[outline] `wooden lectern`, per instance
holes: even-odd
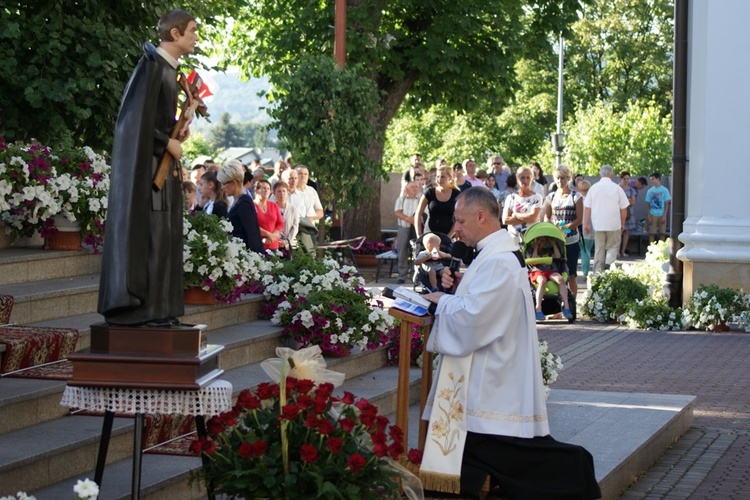
[[[392,307],[388,310],[390,315],[401,320],[400,331],[397,399],[396,414],[396,424],[403,430],[405,447],[408,448],[409,384],[409,377],[411,361],[411,335],[412,325],[416,324],[421,327],[422,335],[425,341],[429,335],[434,316],[430,315],[422,316],[417,316]],[[425,405],[432,383],[432,368],[433,354],[425,350],[423,354],[422,369],[420,407],[420,415],[418,449],[423,451],[426,437],[428,422],[421,419],[421,415],[424,410]]]

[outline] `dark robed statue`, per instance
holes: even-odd
[[[167,151],[176,161],[183,155],[180,140],[186,139],[187,131],[176,138],[169,138],[174,128],[178,97],[177,68],[179,57],[193,51],[197,38],[197,23],[191,15],[181,10],[173,10],[163,16],[158,25],[161,42],[158,48],[149,43],[144,44],[144,52],[125,89],[116,125],[112,157],[112,167],[99,297],[98,310],[109,324],[126,325],[168,325],[177,323],[177,317],[183,314],[182,223],[183,204],[181,186],[182,179],[179,162],[173,161],[161,190],[154,189],[152,182],[159,160]]]

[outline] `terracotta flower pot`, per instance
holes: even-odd
[[[199,287],[190,287],[184,290],[184,303],[187,305],[212,305],[216,303],[214,292],[211,290],[206,291]]]
[[[59,232],[54,236],[45,238],[45,244],[44,248],[51,250],[68,250],[73,251],[82,249],[81,244],[80,224],[77,222],[72,222],[60,214],[54,216],[55,226]]]
[[[356,254],[354,255],[357,265],[360,267],[377,267],[377,260],[376,255],[362,254]]]

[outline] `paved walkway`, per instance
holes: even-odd
[[[579,320],[574,323],[552,320],[539,325],[539,337],[548,341],[551,351],[562,356],[564,367],[552,388],[626,392],[636,392],[693,395],[697,396],[693,427],[623,493],[621,499],[750,499],[750,335],[743,332],[710,333],[706,332],[660,332],[629,330],[621,326]],[[395,284],[393,278],[368,286],[382,286]]]

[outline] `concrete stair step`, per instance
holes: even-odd
[[[59,404],[66,382],[60,381],[14,378],[3,378],[0,384],[0,435],[16,430],[65,416],[69,412]],[[213,331],[209,335],[210,343],[224,345],[225,349],[220,354],[219,362],[223,370],[229,370],[251,363],[257,363],[267,358],[275,356],[275,349],[280,343],[281,329],[273,325],[268,321],[258,321],[239,325],[234,325]],[[78,346],[90,347],[90,320],[99,315],[83,315],[44,322],[40,326],[61,326],[79,328],[81,335]],[[378,354],[378,360],[384,365],[382,354]],[[364,368],[373,364],[363,363]]]
[[[143,455],[143,461],[141,483],[141,498],[181,499],[205,497],[205,493],[188,485],[188,474],[200,466],[200,458],[150,455]],[[349,378],[334,393],[341,395],[345,391],[350,391],[360,397],[364,397],[377,406],[382,414],[392,413],[395,409],[395,396],[397,380],[397,367],[382,367],[373,372]],[[130,498],[132,463],[132,435],[128,442],[131,455],[108,464],[105,470],[100,499]],[[94,466],[90,465],[87,469],[71,468],[67,478],[49,486],[34,489],[33,494],[38,500],[67,498],[77,479],[94,478]],[[268,379],[258,364],[236,369],[226,373],[224,379],[233,383],[236,395],[242,388],[253,387],[258,383]],[[421,371],[414,368],[411,372],[412,394],[418,394]],[[16,481],[12,483],[2,483],[5,490],[16,491],[15,486],[20,483]],[[346,361],[333,361],[328,364],[330,368],[334,369]],[[128,429],[128,434],[132,434],[132,421],[124,423]],[[351,358],[368,356],[372,353],[361,353]],[[96,451],[92,451],[91,456],[95,463]],[[70,417],[70,421],[85,417]],[[4,467],[0,463],[0,475]],[[33,488],[25,487],[30,493]],[[263,378],[257,378],[260,372]]]
[[[15,303],[11,315],[11,323],[27,324],[65,317],[94,313],[96,310],[98,298],[99,274],[87,274],[78,276],[48,279],[40,281],[21,283],[3,286],[3,293],[14,296]]]
[[[623,490],[651,465],[691,427],[693,418],[694,396],[658,394],[565,390],[552,389],[547,404],[550,426],[550,434],[557,440],[585,447],[594,457],[596,477],[604,499],[618,498]],[[409,424],[407,449],[418,448],[418,426],[421,415],[418,404],[412,404],[409,409]],[[395,422],[395,412],[387,416]]]
[[[71,277],[99,273],[101,269],[101,254],[95,254],[88,250],[74,251],[59,251],[43,250],[39,248],[17,248],[0,248],[0,285],[7,285],[41,281],[58,278]]]

